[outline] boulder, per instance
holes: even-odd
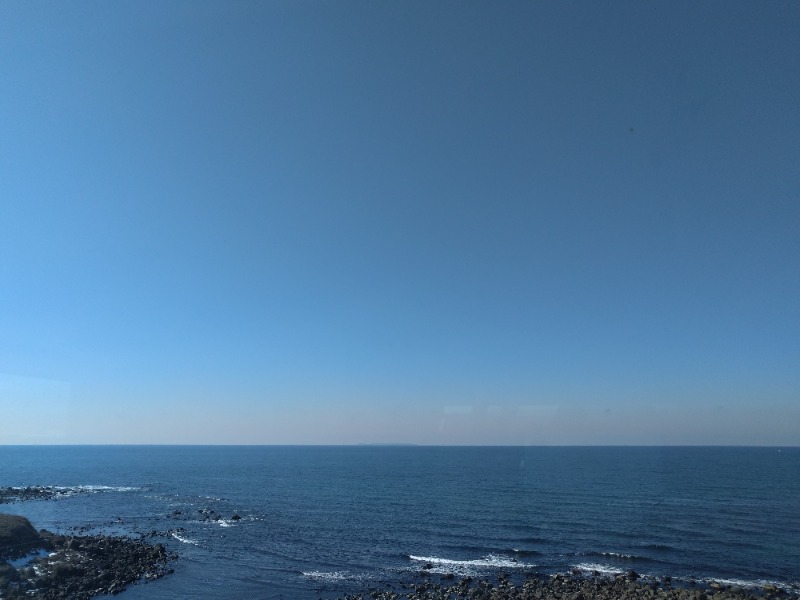
[[[0,514],[0,560],[14,559],[24,556],[41,547],[43,542],[40,536],[31,524],[26,518],[14,515]]]
[[[0,589],[7,587],[9,583],[19,581],[20,577],[18,571],[10,565],[6,564],[0,564]]]

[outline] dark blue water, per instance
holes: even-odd
[[[35,501],[0,506],[2,511],[26,515],[36,526],[64,532],[77,524],[119,533],[164,532],[157,539],[180,554],[173,576],[125,591],[125,599],[210,598],[319,598],[412,580],[427,563],[432,574],[483,575],[563,572],[574,568],[612,573],[633,569],[642,574],[751,583],[776,582],[789,588],[800,583],[800,448],[571,448],[335,447],[0,447],[0,486],[61,485],[79,493],[57,501]],[[201,510],[216,511],[225,520],[205,522]]]

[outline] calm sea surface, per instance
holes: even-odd
[[[606,448],[298,447],[0,447],[0,486],[62,486],[72,495],[59,500],[0,505],[0,511],[26,515],[37,527],[66,532],[82,524],[97,532],[131,533],[160,532],[154,540],[179,553],[173,576],[125,591],[125,600],[187,598],[291,598],[309,600],[415,580],[424,566],[432,573],[493,577],[501,571],[513,575],[580,569],[614,573],[632,569],[647,575],[762,583],[768,581],[789,587],[800,585],[800,448]]]

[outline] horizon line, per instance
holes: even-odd
[[[66,442],[64,443],[0,443],[0,447],[254,447],[272,447],[299,448],[303,447],[330,448],[373,448],[396,447],[419,448],[774,448],[778,449],[787,448],[800,448],[800,444],[796,445],[792,444],[428,444],[399,442],[381,443],[361,443],[331,444],[299,443],[295,444],[279,443],[165,443],[142,443],[138,442],[124,443],[88,443]]]

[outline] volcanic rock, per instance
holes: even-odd
[[[0,514],[0,560],[9,560],[24,556],[42,547],[42,539],[27,519],[20,516],[4,514]]]

